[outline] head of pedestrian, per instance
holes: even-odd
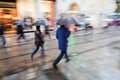
[[[60,25],[60,27],[67,27],[64,25]]]
[[[41,32],[40,27],[41,26],[36,26],[36,31],[37,31]]]
[[[64,27],[68,29],[69,29],[69,26],[67,25],[61,25],[59,26]]]

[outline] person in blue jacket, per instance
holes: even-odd
[[[57,29],[56,33],[56,37],[58,41],[58,46],[60,51],[61,50],[60,54],[59,55],[55,60],[53,63],[53,66],[56,70],[57,68],[58,70],[57,65],[64,55],[66,59],[66,63],[67,62],[70,60],[67,53],[68,43],[68,37],[70,36],[70,32],[68,28],[64,25],[59,25],[61,26]]]
[[[2,41],[2,42],[1,46],[4,47],[6,47],[6,40],[4,36],[4,27],[2,22],[0,22],[0,37]]]

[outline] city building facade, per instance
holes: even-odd
[[[90,16],[90,21],[96,28],[101,27],[97,25],[101,25],[102,22],[104,18],[107,14],[112,13],[116,10],[116,0],[84,0],[14,0],[14,2],[0,2],[0,20],[7,20],[5,21],[9,22],[9,20],[14,21],[16,19],[23,19],[28,17],[33,19],[33,21],[36,21],[38,17],[39,18],[49,18],[51,23],[52,23],[51,28],[54,28],[54,21],[55,21],[62,17],[67,15],[68,16],[78,16],[82,14],[87,15],[85,16]],[[7,26],[6,30],[13,30],[11,26],[12,25],[7,24],[8,28]],[[8,0],[4,0],[6,1]]]
[[[14,2],[7,2],[7,0],[4,2],[4,0],[1,2],[0,1],[0,5],[4,5],[2,6],[0,6],[0,21],[7,22],[11,22],[11,24],[14,20],[19,19],[25,19],[29,18],[27,19],[32,19],[34,23],[38,18],[49,18],[50,21],[52,25],[49,27],[52,28],[54,27],[54,2],[49,0],[14,0]],[[8,25],[7,23],[5,26],[5,31],[13,31],[13,32],[15,31],[14,26],[11,25],[13,24]]]
[[[71,13],[77,13],[78,15],[81,14],[79,15],[83,14],[91,17],[90,20],[91,22],[94,26],[96,28],[100,27],[99,24],[100,26],[102,22],[101,22],[106,16],[108,14],[115,12],[116,8],[116,0],[57,0],[56,3],[56,19],[59,19],[63,15]]]

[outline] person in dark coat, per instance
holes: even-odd
[[[33,51],[31,55],[31,59],[33,60],[33,56],[36,54],[40,47],[41,47],[41,57],[42,57],[46,56],[44,54],[44,38],[40,30],[40,27],[38,26],[36,27],[35,36],[35,43],[36,47]]]
[[[22,20],[18,20],[15,22],[14,23],[16,26],[16,31],[18,35],[19,35],[17,39],[19,43],[20,38],[21,39],[25,39],[25,36],[23,31],[24,29],[25,22]]]
[[[0,37],[2,40],[2,47],[6,47],[6,40],[4,36],[4,27],[2,22],[0,22]]]
[[[49,30],[49,27],[51,24],[49,20],[49,18],[47,18],[45,22],[46,22],[45,29],[45,36],[48,36],[49,38],[50,40],[51,38]]]
[[[90,34],[93,34],[93,25],[92,27],[91,23],[86,23],[85,26],[85,32],[88,32],[88,30]]]
[[[68,42],[68,37],[70,36],[70,32],[68,28],[66,26],[62,25],[60,25],[60,26],[57,30],[56,35],[57,41],[58,39],[58,44],[59,50],[61,50],[60,54],[59,55],[55,60],[53,63],[53,67],[56,69],[57,69],[57,65],[64,55],[66,59],[66,63],[67,62],[70,60],[67,54]]]

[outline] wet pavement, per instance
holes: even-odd
[[[34,48],[34,44],[33,33],[26,33],[27,42],[26,40],[22,40],[21,43],[17,43],[16,40],[16,36],[15,34],[9,35],[5,35],[7,39],[7,47],[5,48],[0,48],[0,80],[120,80],[120,32],[118,29],[117,31],[112,28],[106,32],[100,29],[101,30],[95,30],[95,34],[91,35],[86,34],[82,31],[75,32],[73,37],[75,41],[72,44],[70,41],[68,51],[71,61],[67,63],[66,63],[64,59],[58,64],[59,69],[60,70],[56,71],[52,68],[52,63],[59,53],[59,51],[57,48],[57,41],[55,38],[54,31],[52,34],[52,39],[50,39],[46,38],[45,49],[46,56],[44,58],[40,58],[40,52],[38,52],[35,56],[33,63],[30,58],[30,54]]]

